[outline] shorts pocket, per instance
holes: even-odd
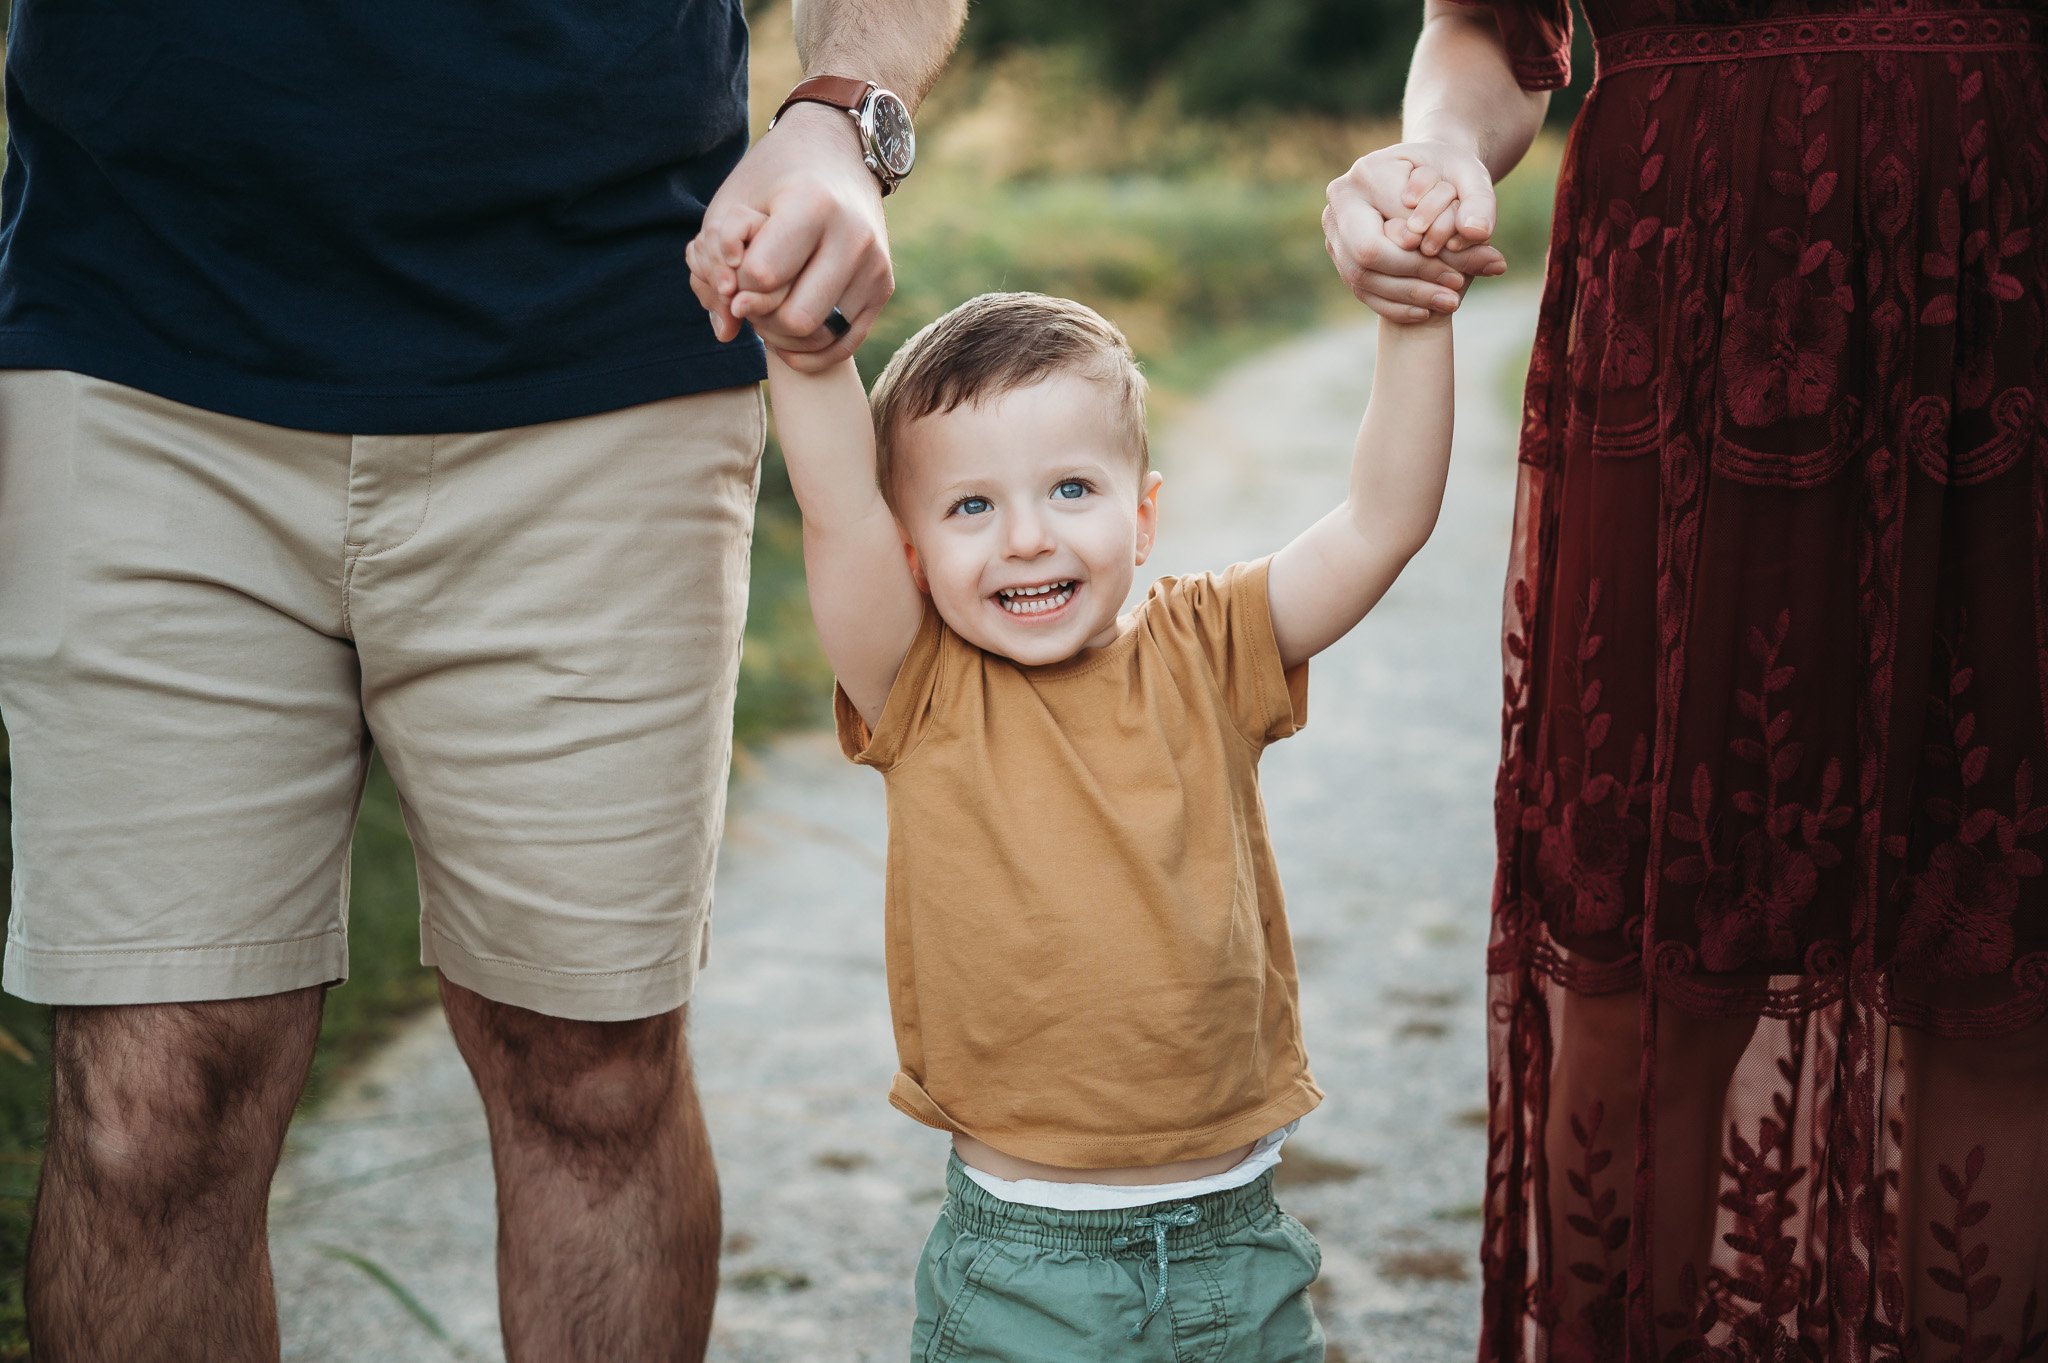
[[[1283,1211],[1277,1216],[1283,1232],[1310,1265],[1313,1277],[1319,1277],[1323,1260],[1321,1248],[1313,1235],[1304,1224],[1290,1214]]]
[[[935,1257],[928,1242],[926,1262],[920,1265],[917,1287],[918,1317],[912,1340],[912,1358],[919,1363],[945,1363],[955,1357],[986,1274],[1003,1251],[1000,1243],[959,1236]]]
[[[1312,1234],[1295,1218],[1281,1211],[1272,1222],[1259,1228],[1236,1270],[1229,1346],[1218,1359],[1255,1359],[1262,1363],[1320,1363],[1325,1358],[1326,1342],[1309,1290],[1320,1274],[1323,1255]]]
[[[76,588],[71,554],[80,540],[74,529],[78,518],[76,460],[79,420],[78,376],[62,371],[0,371],[0,665],[12,661],[47,661],[59,651]]]

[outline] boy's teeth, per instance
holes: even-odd
[[[1021,614],[1040,613],[1061,607],[1071,598],[1075,584],[1070,581],[1027,588],[1001,589],[998,594],[1003,608],[1012,613]]]

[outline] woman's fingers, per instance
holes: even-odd
[[[1439,313],[1454,312],[1461,302],[1462,286],[1454,288],[1432,281],[1371,271],[1361,271],[1353,292],[1364,301],[1368,293],[1374,298],[1393,306]]]
[[[1490,172],[1476,157],[1465,156],[1447,165],[1446,176],[1456,186],[1455,231],[1466,245],[1489,241],[1497,224],[1497,204]]]

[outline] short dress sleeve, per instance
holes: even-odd
[[[1528,91],[1558,90],[1570,82],[1571,70],[1572,15],[1569,0],[1452,0],[1469,8],[1490,10],[1507,46],[1517,83]]]

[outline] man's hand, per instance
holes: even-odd
[[[1410,141],[1367,154],[1329,185],[1323,221],[1327,251],[1353,294],[1390,321],[1410,322],[1455,310],[1471,277],[1503,273],[1505,258],[1489,243],[1497,213],[1490,174],[1477,157],[1442,143]]]
[[[808,102],[790,106],[774,128],[753,146],[713,198],[690,256],[693,291],[710,313],[715,334],[724,342],[736,338],[743,315],[795,370],[817,373],[854,354],[894,288],[879,183],[863,162],[857,132],[844,112]],[[851,325],[837,338],[823,324],[835,306]],[[733,304],[743,294],[746,300],[737,316]]]

